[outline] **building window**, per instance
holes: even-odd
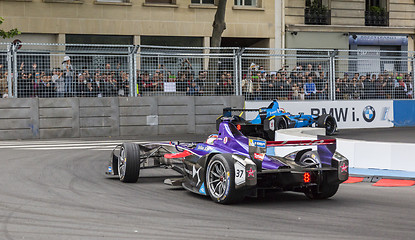
[[[130,0],[95,0],[95,2],[102,3],[130,3]]]
[[[330,25],[331,23],[331,12],[329,9],[327,0],[306,0],[305,13],[304,12],[305,20],[305,24],[318,25]]]
[[[389,14],[387,11],[387,4],[386,0],[366,0],[365,22],[366,27],[367,26],[388,26],[389,24]]]
[[[145,0],[145,3],[152,4],[174,4],[173,0]]]
[[[234,0],[234,5],[239,6],[252,6],[257,7],[257,0]]]
[[[191,0],[191,3],[194,4],[214,4],[215,0]]]

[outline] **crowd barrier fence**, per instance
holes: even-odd
[[[47,98],[54,97],[69,97],[178,96],[182,95],[193,96],[219,96],[242,95],[249,100],[268,100],[275,99],[287,101],[325,100],[414,99],[413,89],[414,85],[414,52],[401,51],[349,50],[321,49],[290,49],[242,48],[171,47],[136,45],[97,45],[22,43],[14,44],[2,43],[0,47],[0,93],[2,97],[18,98],[33,97]]]

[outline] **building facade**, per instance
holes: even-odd
[[[411,0],[285,0],[285,47],[290,48],[314,48],[354,50],[387,50],[410,51],[414,50],[415,18],[415,2]]]
[[[0,1],[0,16],[6,19],[2,29],[17,28],[23,33],[16,38],[24,42],[61,43],[118,44],[137,44],[148,45],[206,47],[210,45],[210,37],[212,33],[212,25],[217,6],[217,0],[18,0],[14,1]],[[227,27],[223,35],[223,46],[262,47],[280,47],[275,41],[275,10],[274,1],[256,0],[236,0],[227,2],[226,19]]]

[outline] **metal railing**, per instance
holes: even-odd
[[[200,96],[231,95],[242,95],[251,100],[310,100],[377,99],[413,99],[414,52],[384,51],[367,51],[308,49],[229,48],[195,48],[123,45],[25,44],[18,45],[0,44],[0,93],[2,97],[94,97],[127,96],[179,95]]]

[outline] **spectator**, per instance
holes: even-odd
[[[321,100],[326,99],[328,99],[328,84],[327,79],[324,72],[320,72],[316,82],[317,98]],[[322,66],[320,65],[319,65],[320,67]]]
[[[118,96],[128,96],[129,92],[129,74],[127,73],[122,73],[121,80],[118,84]]]
[[[187,75],[185,73],[182,73],[178,74],[179,78],[177,79],[176,86],[177,91],[182,92],[186,92],[188,84]]]
[[[412,99],[413,97],[413,85],[412,76],[408,74],[406,80],[405,85],[406,83],[407,89],[407,98]]]
[[[361,81],[360,83],[355,77],[353,77],[352,82],[349,86],[349,92],[352,99],[360,99],[361,95],[362,87]]]
[[[386,97],[386,92],[385,94],[386,86],[386,81],[384,80],[384,76],[381,74],[379,74],[379,76],[376,80],[375,84],[376,98],[381,99],[385,99]]]
[[[243,78],[241,83],[242,87],[242,92],[246,99],[248,100],[252,100],[253,98],[253,82],[251,73],[247,73],[249,74],[245,74]]]
[[[95,89],[93,87],[93,83],[89,82],[87,82],[83,94],[84,97],[97,97],[97,93]]]
[[[63,76],[63,72],[58,69],[54,69],[53,71],[52,80],[53,84],[54,82],[54,92],[55,92],[57,97],[64,97],[65,91],[65,82]]]
[[[192,96],[196,96],[200,95],[200,89],[196,82],[197,81],[191,81],[190,87],[189,85],[187,88],[186,95]]]
[[[104,84],[102,80],[101,74],[98,72],[96,72],[94,76],[94,81],[92,85],[93,88],[97,95],[97,97],[101,97],[103,96],[104,88]]]
[[[298,83],[294,83],[292,89],[292,94],[291,99],[294,100],[299,100],[300,98],[300,89],[297,84]]]
[[[253,89],[253,100],[262,100],[261,92],[260,81],[259,77],[258,75],[254,75],[253,77],[252,75]]]
[[[65,91],[67,96],[71,96],[73,95],[72,90],[73,81],[74,73],[74,69],[71,63],[70,57],[69,56],[65,56],[63,61],[62,63],[62,67],[64,72],[65,86]]]
[[[152,83],[150,79],[150,74],[149,76],[148,72],[144,72],[141,76],[141,85],[140,92],[145,93],[152,92],[154,89],[154,85]]]
[[[8,87],[6,87],[6,88],[3,94],[2,93],[2,98],[8,98],[9,94],[8,96]]]
[[[207,72],[205,71],[199,71],[199,74],[197,79],[196,80],[196,84],[199,86],[200,90],[201,95],[204,92],[205,88],[205,83],[207,83]]]
[[[406,83],[405,84],[404,80],[402,76],[404,75],[400,74],[399,75],[397,78],[398,82],[396,87],[395,88],[395,98],[402,99],[403,99],[407,98],[407,94],[408,90]]]
[[[313,82],[313,78],[312,76],[308,76],[308,81],[304,86],[305,99],[315,99],[316,93],[317,92],[315,83]]]
[[[1,72],[0,73],[0,95],[3,95],[6,91],[8,85],[7,80],[7,76]]]

